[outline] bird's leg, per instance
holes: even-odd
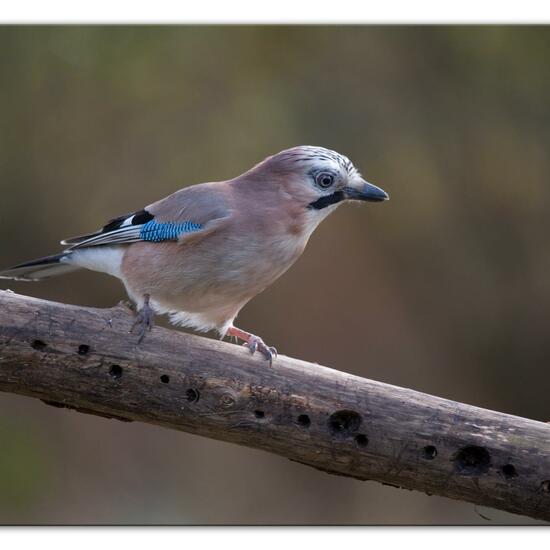
[[[270,365],[277,354],[277,350],[273,347],[267,346],[263,340],[259,337],[231,325],[227,331],[227,335],[240,339],[244,341],[243,345],[248,347],[253,355],[258,349],[269,361]]]
[[[154,324],[154,313],[149,303],[150,299],[150,295],[145,293],[143,306],[139,310],[135,320],[130,331],[132,334],[135,327],[138,326],[140,327],[139,331],[138,344],[142,341],[144,337],[147,330],[151,331]]]

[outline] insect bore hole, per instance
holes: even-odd
[[[501,467],[503,468],[501,469],[503,474],[506,479],[510,479],[518,476],[515,466],[511,464],[507,464]]]
[[[41,351],[45,349],[47,345],[46,343],[41,340],[37,339],[36,339],[31,343],[31,347],[36,350]]]
[[[364,434],[357,434],[354,439],[357,446],[361,448],[366,447],[368,444],[368,437]]]
[[[109,372],[110,376],[114,379],[120,379],[123,373],[123,368],[118,365],[111,365]]]
[[[160,381],[165,384],[168,384],[170,380],[169,376],[165,374],[164,374],[160,376]]]
[[[90,350],[90,346],[84,344],[80,344],[78,348],[78,354],[82,356],[84,356],[88,354]]]
[[[437,455],[437,451],[436,447],[432,445],[428,445],[423,448],[423,455],[425,459],[429,460],[433,460]]]
[[[462,475],[478,475],[487,473],[491,464],[491,459],[490,454],[485,447],[473,445],[469,445],[459,449],[454,455],[453,460],[457,472]]]
[[[191,388],[186,391],[186,399],[190,402],[196,402],[200,399],[200,394],[198,390]]]
[[[265,415],[264,411],[260,410],[255,410],[254,413],[255,417],[259,419],[263,419],[265,416]]]
[[[362,420],[361,416],[357,412],[349,410],[339,410],[330,415],[328,422],[329,429],[332,434],[338,436],[346,436],[358,430]]]
[[[305,428],[307,428],[311,425],[311,421],[309,416],[306,414],[302,414],[297,417],[297,421],[299,425]]]

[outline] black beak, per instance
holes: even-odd
[[[382,201],[389,200],[389,196],[385,191],[378,187],[363,180],[362,185],[355,187],[345,187],[343,191],[344,193],[344,197],[349,200],[354,200],[378,202]]]

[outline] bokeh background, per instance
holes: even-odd
[[[472,404],[544,421],[549,420],[550,344],[549,154],[550,132],[550,31],[547,27],[235,26],[36,27],[0,26],[0,265],[5,266],[58,251],[60,238],[95,230],[110,218],[138,209],[186,185],[235,177],[269,154],[299,144],[323,145],[348,155],[366,178],[387,190],[393,199],[384,205],[343,206],[319,227],[298,264],[242,311],[239,325],[260,334],[283,353],[370,378]],[[267,453],[146,425],[120,423],[48,407],[33,399],[0,393],[0,523],[293,524],[455,524],[536,523],[528,519],[451,500],[328,475]],[[63,302],[108,308],[125,297],[121,283],[104,275],[82,272],[41,283],[2,282],[1,288]]]

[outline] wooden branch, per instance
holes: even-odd
[[[127,334],[134,318],[125,305],[106,310],[71,306],[22,296],[0,291],[0,390],[35,397],[48,403],[122,420],[138,420],[269,451],[329,473],[379,482],[461,500],[550,521],[550,425],[487,410],[354,376],[314,364],[279,356],[271,367],[259,356],[253,356],[243,347],[160,328],[154,329],[139,346],[135,335]]]

